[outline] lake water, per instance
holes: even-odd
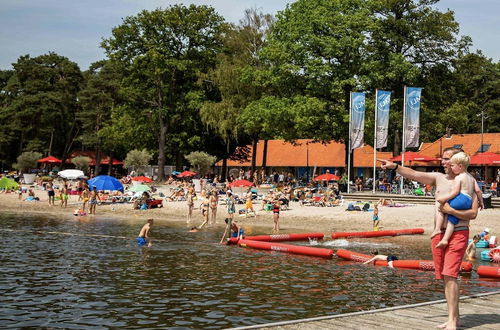
[[[153,227],[154,245],[151,249],[138,249],[134,240],[142,224],[136,221],[100,218],[77,221],[73,218],[57,218],[3,214],[0,218],[0,292],[0,324],[5,327],[39,327],[90,328],[115,327],[148,328],[158,327],[181,329],[195,328],[217,329],[327,315],[416,303],[443,298],[441,283],[433,280],[433,273],[413,270],[394,270],[344,261],[335,257],[331,260],[219,245],[221,228],[195,233],[187,233],[185,226],[157,223]],[[393,253],[403,258],[430,259],[430,251],[424,240],[407,237],[330,241],[320,242],[319,246],[333,249],[342,248],[363,252],[378,248],[380,253]],[[462,295],[499,290],[499,281],[483,280],[474,273],[462,277]],[[253,229],[253,234],[266,234],[265,230]]]

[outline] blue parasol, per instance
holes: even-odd
[[[91,191],[95,186],[96,190],[109,190],[111,191],[118,190],[123,192],[123,186],[121,182],[117,179],[113,177],[105,175],[101,175],[96,177],[89,180],[88,179],[88,183]]]

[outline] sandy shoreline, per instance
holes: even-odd
[[[297,202],[290,202],[290,210],[282,211],[280,215],[281,233],[304,232],[322,232],[328,235],[333,231],[367,231],[372,230],[372,212],[351,212],[345,211],[348,201],[343,206],[331,207],[302,206]],[[97,217],[102,216],[126,219],[132,221],[143,222],[149,218],[153,218],[157,221],[166,222],[173,222],[186,225],[186,215],[187,209],[186,202],[167,202],[163,201],[163,208],[146,210],[133,210],[131,204],[97,205]],[[424,238],[432,231],[434,210],[433,205],[415,205],[401,208],[381,207],[379,213],[383,229],[425,228]],[[70,196],[67,208],[61,208],[56,200],[56,206],[48,206],[46,192],[37,190],[36,194],[41,200],[37,202],[18,201],[18,193],[0,194],[0,212],[47,214],[56,216],[71,217],[74,209],[79,207],[78,196]],[[492,235],[500,236],[499,229],[500,209],[488,209],[480,211],[477,219],[471,222],[471,235],[478,233],[486,227],[492,228]],[[251,231],[252,227],[266,228],[271,235],[273,223],[271,211],[260,211],[260,204],[255,203],[254,207],[257,212],[257,217],[235,217],[243,227]],[[217,224],[205,230],[223,230],[223,220],[227,215],[225,205],[219,205],[217,215]],[[201,224],[202,218],[199,206],[200,201],[196,201],[191,226]],[[243,209],[245,205],[237,205],[237,210]]]

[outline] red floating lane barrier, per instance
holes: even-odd
[[[238,242],[239,246],[252,248],[257,249],[269,250],[282,252],[312,256],[327,258],[331,258],[335,252],[329,249],[308,247],[304,246],[299,246],[287,244],[277,243],[272,242],[256,241],[243,239]]]
[[[477,270],[478,275],[484,277],[489,277],[500,278],[500,267],[492,266],[479,266]]]
[[[274,242],[283,241],[297,241],[308,240],[309,238],[314,239],[324,239],[324,233],[304,233],[302,234],[286,234],[270,235],[248,236],[244,236],[244,239],[256,241],[265,241],[269,242],[274,241]],[[237,238],[233,237],[228,240],[227,244],[237,244],[238,242]]]
[[[434,271],[434,264],[432,260],[395,260],[392,265],[396,268],[401,268],[414,269]],[[346,250],[340,249],[336,253],[338,257],[349,260],[352,260],[358,262],[364,262],[372,258],[372,256]],[[470,272],[472,269],[472,263],[468,262],[462,262],[461,267],[461,272]],[[375,265],[380,266],[387,266],[389,262],[377,260],[379,261],[375,261]]]
[[[297,241],[308,240],[309,238],[314,239],[324,239],[324,233],[305,233],[301,234],[286,234],[270,235],[248,236],[243,237],[247,240],[272,242],[285,241]]]
[[[352,238],[354,237],[363,238],[377,237],[386,236],[411,235],[416,234],[424,234],[424,228],[415,228],[413,229],[389,230],[377,231],[355,232],[336,232],[332,233],[332,239],[343,238]]]

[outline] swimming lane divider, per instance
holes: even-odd
[[[480,266],[477,268],[477,272],[480,277],[487,277],[500,278],[500,267],[498,266]]]
[[[324,237],[324,233],[302,233],[298,234],[284,234],[270,235],[248,236],[244,236],[244,239],[248,240],[257,241],[277,242],[286,241],[306,241],[310,239],[318,239],[322,240]],[[237,244],[238,240],[234,237],[229,239],[228,244]]]
[[[434,262],[431,260],[394,260],[393,263],[393,267],[398,268],[417,269],[427,271],[434,271]],[[341,258],[358,262],[364,262],[372,258],[372,256],[367,255],[342,249],[338,249],[336,253],[337,256]],[[472,272],[472,262],[462,262],[460,272]],[[388,266],[388,262],[386,261],[377,260],[373,263],[377,266]]]
[[[329,249],[321,248],[317,248],[279,243],[261,241],[257,241],[245,239],[240,239],[237,244],[241,247],[246,247],[256,249],[276,251],[280,252],[296,254],[312,256],[327,258],[332,258],[334,251]]]
[[[390,236],[407,235],[424,234],[424,228],[414,228],[412,229],[389,230],[377,231],[353,232],[335,232],[331,234],[332,239],[343,238],[366,238],[375,237]]]

